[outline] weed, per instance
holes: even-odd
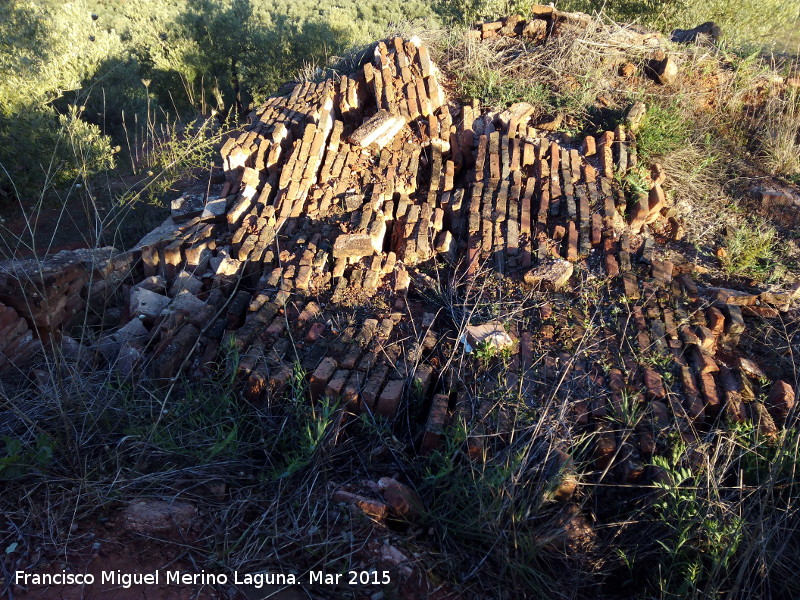
[[[28,448],[21,439],[6,435],[0,438],[5,446],[0,456],[0,480],[14,479],[29,473],[35,469],[45,469],[51,464],[54,452],[53,441],[51,437],[45,433],[41,433],[35,439],[34,443]]]
[[[775,261],[775,245],[776,233],[775,229],[765,223],[751,220],[731,228],[726,238],[725,253],[720,259],[724,271],[732,276],[749,277],[762,281],[770,279]]]
[[[685,113],[678,98],[665,103],[653,102],[648,108],[637,137],[637,150],[641,160],[645,162],[677,150],[687,139],[687,134]]]
[[[726,567],[742,539],[741,533],[742,523],[736,516],[726,512],[723,504],[709,504],[700,494],[691,471],[662,456],[654,458],[654,465],[664,470],[665,477],[654,485],[665,492],[655,506],[656,512],[672,534],[656,541],[664,549],[659,577],[659,588],[669,597],[685,597],[694,594],[710,573]],[[678,444],[674,449],[677,457],[686,449]]]
[[[620,401],[612,404],[610,419],[620,425],[623,431],[631,431],[636,427],[645,415],[645,406],[641,398],[638,394],[632,394],[626,390],[622,390]]]
[[[331,428],[339,404],[326,397],[321,398],[317,403],[310,403],[307,397],[307,376],[299,363],[294,363],[290,380],[290,404],[280,429],[288,434],[279,437],[279,445],[276,449],[276,454],[279,458],[279,465],[275,468],[273,476],[280,479],[288,477],[310,464]]]
[[[554,575],[548,562],[549,553],[541,540],[552,533],[552,517],[542,512],[546,494],[552,487],[543,470],[531,467],[533,455],[541,459],[547,453],[537,442],[533,450],[521,451],[532,439],[522,434],[517,444],[505,451],[475,459],[468,458],[464,453],[465,440],[472,434],[461,422],[447,431],[443,448],[433,454],[425,464],[420,491],[428,506],[430,515],[437,517],[431,521],[436,536],[452,555],[451,562],[444,567],[464,582],[470,582],[480,571],[482,588],[493,581],[509,581],[518,589],[543,592],[553,584],[550,580]],[[464,564],[472,566],[468,572],[463,570]]]
[[[488,369],[493,360],[497,358],[501,360],[503,364],[507,364],[513,354],[513,348],[507,346],[500,348],[489,340],[478,345],[474,351],[474,355],[484,370]]]
[[[645,165],[640,165],[626,172],[622,177],[617,171],[615,178],[622,188],[627,198],[634,198],[640,194],[647,194],[649,190],[649,184],[647,180],[647,171]]]
[[[542,111],[546,110],[550,102],[549,92],[542,84],[515,80],[507,76],[488,65],[476,64],[473,69],[460,73],[457,85],[457,92],[460,97],[466,100],[479,99],[483,105],[493,107],[504,107],[516,102],[526,101]]]
[[[800,176],[800,91],[791,88],[783,97],[775,97],[769,98],[764,106],[758,129],[758,138],[761,148],[761,153],[764,159],[764,165],[769,172],[777,175]]]

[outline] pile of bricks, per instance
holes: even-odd
[[[566,379],[574,382],[569,408],[578,426],[596,432],[596,467],[629,482],[646,478],[644,463],[657,451],[661,431],[673,427],[691,444],[696,427],[722,416],[733,421],[752,419],[771,432],[791,417],[795,391],[780,381],[763,406],[755,400],[760,368],[736,348],[748,315],[770,316],[788,308],[793,298],[766,294],[754,297],[696,286],[686,266],[668,258],[667,248],[652,235],[669,225],[661,174],[654,172],[651,191],[629,201],[616,182],[637,164],[635,135],[623,126],[574,142],[532,125],[532,107],[521,102],[495,114],[476,105],[448,102],[439,71],[420,41],[396,38],[377,44],[372,60],[351,76],[295,85],[288,94],[272,98],[252,114],[249,127],[228,139],[222,150],[226,183],[190,212],[177,202],[175,214],[134,248],[132,256],[141,259],[145,277],[131,286],[120,329],[104,339],[103,355],[129,372],[169,379],[184,373],[200,377],[235,353],[235,364],[253,402],[281,391],[302,368],[313,400],[326,396],[342,401],[354,412],[365,411],[393,418],[414,403],[423,424],[417,444],[424,453],[436,449],[449,423],[459,420],[469,425],[468,451],[474,457],[486,451],[484,436],[507,433],[514,416],[485,400],[474,400],[440,353],[441,346],[456,343],[457,332],[408,289],[431,279],[425,272],[436,260],[469,279],[487,268],[521,284],[530,270],[549,261],[564,261],[609,282],[603,302],[621,309],[605,321],[596,347],[607,356],[606,369],[573,358],[563,342],[569,336],[579,340],[587,314],[579,312],[571,265],[559,285],[575,307],[558,316],[544,310],[524,327],[509,323],[515,344],[506,380],[509,389],[522,389],[533,403],[538,391]],[[611,424],[631,398],[648,408],[633,437],[620,437]],[[529,24],[505,21],[501,27],[483,23],[479,30],[519,36]],[[554,334],[560,315],[571,320],[561,339]],[[665,382],[667,370],[678,377]]]
[[[42,340],[58,337],[65,326],[90,303],[102,303],[112,295],[130,265],[130,257],[126,255],[115,255],[113,247],[95,249],[65,250],[43,260],[25,259],[13,259],[0,263],[0,301],[13,309],[26,320],[31,330]]]
[[[660,33],[640,31],[633,27],[614,24],[602,25],[590,15],[585,13],[560,11],[551,5],[532,4],[528,18],[516,14],[492,21],[479,21],[467,34],[469,38],[477,41],[489,40],[497,38],[519,38],[526,42],[542,43],[551,35],[558,36],[570,30],[592,28],[602,28],[606,36],[608,45],[623,44],[629,46],[659,46],[663,37]]]

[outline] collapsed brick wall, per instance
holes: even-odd
[[[609,279],[605,301],[630,307],[631,325],[624,316],[610,316],[596,345],[606,358],[605,366],[574,359],[556,337],[557,316],[548,304],[530,325],[507,324],[517,342],[505,385],[534,401],[536,391],[569,377],[572,393],[567,410],[577,425],[596,432],[595,458],[599,469],[611,469],[621,481],[641,481],[646,460],[658,451],[659,432],[674,427],[690,444],[696,442],[694,426],[723,416],[734,421],[753,419],[772,432],[791,414],[795,391],[779,381],[765,405],[752,401],[761,369],[736,350],[748,315],[771,316],[790,307],[790,295],[741,293],[697,286],[688,267],[666,258],[664,242],[680,227],[661,187],[663,175],[655,169],[651,189],[628,202],[615,180],[637,164],[635,134],[624,126],[572,144],[530,125],[533,107],[520,102],[499,113],[448,101],[438,69],[419,40],[397,38],[377,44],[373,58],[352,76],[296,84],[290,93],[272,98],[251,115],[251,124],[221,148],[226,180],[222,189],[199,202],[188,195],[173,203],[173,216],[139,243],[128,257],[141,262],[145,277],[128,288],[128,300],[119,329],[103,337],[96,345],[107,361],[128,374],[170,379],[183,374],[200,378],[234,350],[247,395],[254,401],[287,385],[298,363],[307,374],[311,398],[326,396],[342,400],[352,411],[369,411],[392,418],[405,408],[411,390],[424,401],[422,452],[435,449],[448,422],[454,418],[469,423],[471,455],[483,453],[483,435],[503,431],[514,418],[472,397],[438,353],[440,345],[456,343],[451,326],[408,291],[432,282],[425,272],[435,258],[447,262],[449,271],[476,279],[487,268],[518,282],[554,284],[571,327],[563,335],[580,337],[586,315],[577,308],[574,270]],[[634,438],[619,439],[607,423],[627,396],[646,401],[649,409]],[[681,381],[666,384],[656,364],[667,360]],[[508,31],[539,31],[543,27],[516,22]],[[356,316],[351,323],[340,319],[343,310]]]
[[[4,320],[13,319],[16,325],[7,330],[0,327],[0,341],[4,355],[0,368],[13,364],[23,365],[43,343],[59,340],[65,328],[90,305],[103,306],[130,271],[130,256],[107,247],[95,249],[66,250],[41,260],[27,259],[14,259],[0,262],[0,300],[4,305]]]

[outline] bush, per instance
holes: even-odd
[[[13,0],[0,6],[0,69],[4,75],[0,82],[0,190],[7,194],[12,191],[24,198],[38,197],[50,184],[61,184],[78,176],[89,176],[99,170],[113,165],[110,141],[95,127],[80,120],[80,108],[68,106],[62,115],[55,111],[52,104],[68,90],[78,90],[85,79],[92,76],[102,62],[115,54],[114,35],[97,30],[85,0],[51,7],[41,3]]]
[[[465,100],[478,99],[486,106],[499,107],[504,107],[515,102],[526,101],[544,111],[549,106],[550,92],[541,84],[515,80],[483,64],[474,64],[468,71],[464,72],[457,83],[458,95]]]
[[[753,221],[743,223],[732,230],[726,238],[726,252],[721,258],[723,268],[728,275],[749,277],[759,280],[766,280],[773,270],[775,260],[774,245],[776,234],[775,229],[761,222]]]
[[[366,44],[385,35],[390,24],[406,20],[431,18],[434,14],[429,4],[420,0],[361,3],[351,0],[338,1],[335,6],[322,7],[312,0],[262,2],[247,0],[179,0],[162,6],[154,13],[148,0],[130,0],[122,5],[108,0],[95,0],[104,27],[118,29],[127,48],[140,64],[140,76],[152,80],[151,89],[161,106],[202,108],[203,98],[219,98],[217,109],[224,110],[237,105],[241,108],[274,92],[305,64],[324,64],[329,58],[354,46]],[[179,88],[183,96],[175,104],[173,96]]]
[[[795,176],[800,174],[800,92],[791,89],[784,97],[772,97],[765,104],[757,131],[762,155],[765,160],[765,166],[770,173],[777,175]]]
[[[511,14],[527,14],[530,10],[531,3],[523,0],[437,0],[434,5],[436,11],[449,23],[470,25],[480,18],[492,19]]]
[[[99,128],[82,120],[79,108],[73,107],[65,114],[58,114],[50,108],[32,107],[0,123],[0,163],[0,187],[28,202],[38,198],[53,186],[58,187],[82,179],[87,179],[103,169],[114,168],[115,162],[110,139],[102,134]]]
[[[676,99],[669,103],[661,104],[655,102],[648,106],[646,115],[642,123],[641,128],[637,136],[637,148],[641,158],[645,162],[655,157],[667,154],[678,149],[688,138],[687,126],[685,113]]]

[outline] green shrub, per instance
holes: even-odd
[[[457,92],[460,97],[466,100],[477,99],[484,105],[494,107],[504,107],[515,102],[526,101],[540,108],[548,106],[550,98],[548,90],[541,84],[515,80],[485,65],[477,64],[472,68],[462,74],[457,81]]]
[[[97,127],[81,121],[81,108],[67,106],[61,115],[53,109],[53,103],[67,91],[79,89],[83,81],[94,74],[101,63],[116,52],[115,36],[97,29],[85,0],[51,6],[38,2],[15,0],[0,5],[0,84],[0,186],[7,193],[13,190],[22,198],[36,198],[51,184],[62,184],[79,176],[89,176],[99,170],[114,165],[110,142]]]
[[[667,154],[681,147],[689,137],[686,116],[677,99],[669,103],[663,104],[655,102],[648,106],[646,115],[642,123],[636,139],[640,159],[644,162],[654,157]]]
[[[78,180],[88,178],[102,170],[114,167],[115,161],[110,139],[102,134],[99,127],[81,120],[79,107],[71,107],[66,114],[58,114],[50,108],[32,107],[0,122],[0,187],[10,191],[29,202],[38,198],[52,186],[62,186]]]
[[[335,6],[322,6],[311,0],[294,1],[274,0],[267,2],[251,0],[178,0],[153,11],[148,0],[130,0],[122,5],[109,0],[94,0],[103,26],[119,30],[126,48],[139,63],[141,76],[152,81],[151,90],[162,106],[173,106],[174,96],[181,95],[177,103],[179,109],[187,103],[200,109],[204,99],[217,97],[223,100],[219,110],[260,100],[276,90],[306,64],[325,64],[328,59],[354,46],[366,44],[384,36],[390,24],[408,20],[433,18],[433,11],[429,4],[421,0],[377,2],[338,1]]]
[[[800,93],[796,90],[790,90],[782,97],[771,97],[766,103],[762,112],[757,134],[765,166],[769,172],[776,175],[795,176],[800,175]]]
[[[726,253],[722,256],[721,261],[723,268],[729,275],[749,277],[759,280],[763,280],[769,277],[775,261],[774,245],[776,237],[776,232],[774,228],[766,224],[754,220],[749,222],[745,222],[732,229],[726,239]]]
[[[531,3],[523,0],[437,0],[434,4],[435,9],[447,22],[470,25],[477,20],[483,18],[493,19],[510,14],[527,14],[530,10]]]

